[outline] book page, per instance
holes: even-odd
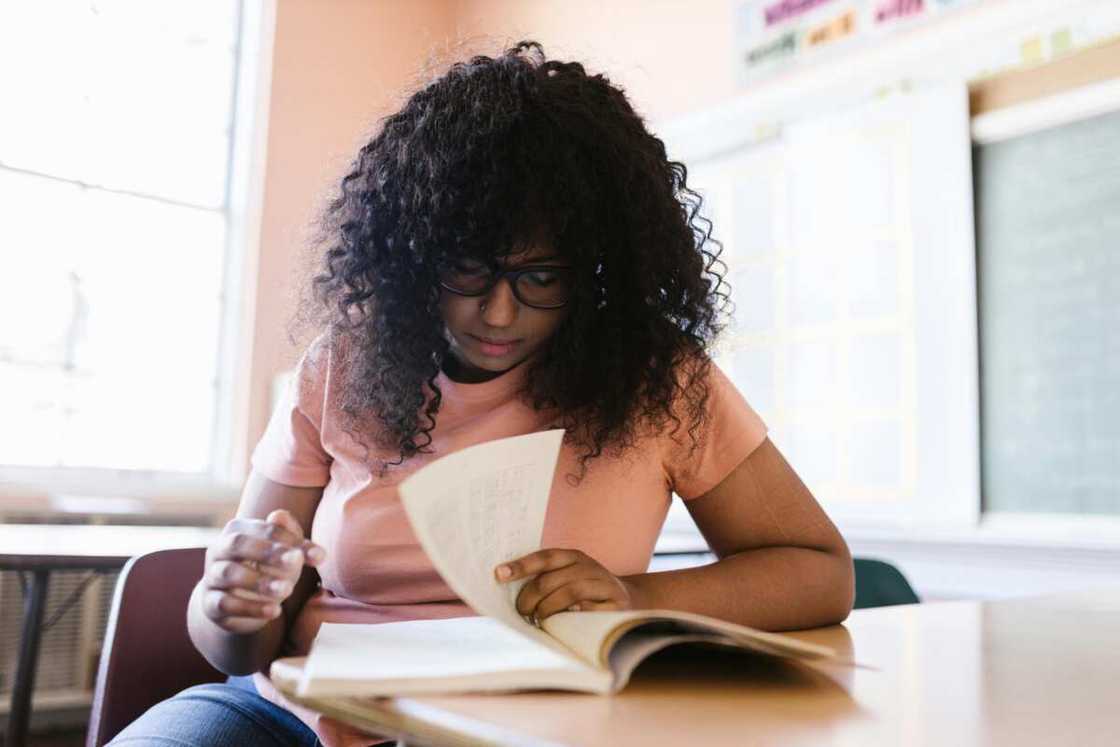
[[[490,617],[459,618],[411,621],[373,625],[324,623],[319,631],[302,674],[297,694],[323,696],[360,695],[369,696],[463,689],[473,691],[565,686],[598,691],[609,687],[610,678],[605,672],[597,672],[572,657],[541,646]]]
[[[686,634],[674,635],[633,633],[635,634],[623,636],[611,650],[609,656],[610,668],[613,673],[612,692],[623,689],[628,683],[633,672],[646,658],[667,647],[686,643],[706,643],[736,646],[735,642],[725,637],[714,634]]]
[[[493,576],[496,565],[539,550],[550,490],[564,431],[558,429],[479,444],[440,458],[403,481],[399,487],[402,502],[417,538],[442,578],[476,612],[500,621],[509,627],[552,648],[565,649],[520,616],[515,605],[517,594],[528,579],[502,584]]]
[[[693,633],[718,635],[744,648],[773,655],[810,659],[835,657],[835,652],[830,648],[774,633],[766,632],[702,615],[672,610],[635,610],[618,612],[564,612],[553,615],[542,622],[542,628],[585,660],[604,667],[608,666],[612,646],[627,631],[644,624],[662,622],[674,624],[676,634]]]

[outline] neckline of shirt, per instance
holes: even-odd
[[[445,396],[453,394],[454,397],[470,400],[482,400],[494,398],[509,394],[519,388],[524,382],[527,365],[523,362],[512,369],[484,382],[474,383],[468,383],[456,381],[450,378],[441,370],[437,377],[437,383]]]

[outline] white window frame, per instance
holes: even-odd
[[[229,149],[225,213],[227,220],[222,298],[223,305],[218,358],[216,408],[211,445],[211,471],[207,474],[188,474],[165,471],[74,467],[0,466],[0,501],[5,515],[58,513],[178,513],[223,515],[236,500],[241,487],[249,410],[249,382],[262,206],[276,8],[276,0],[238,0],[237,61],[232,108],[233,131]]]

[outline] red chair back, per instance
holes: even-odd
[[[102,649],[86,743],[87,747],[100,747],[109,741],[151,706],[192,685],[226,680],[225,676],[209,665],[190,641],[186,626],[187,605],[193,587],[202,576],[205,551],[202,547],[159,551],[131,559],[122,571],[118,579]]]

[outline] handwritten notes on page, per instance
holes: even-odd
[[[492,617],[551,646],[556,643],[522,618],[514,605],[523,581],[500,584],[494,576],[495,566],[539,549],[549,494],[564,432],[558,429],[480,444],[442,457],[402,482],[399,489],[402,501],[417,538],[439,573],[452,589],[479,614]]]

